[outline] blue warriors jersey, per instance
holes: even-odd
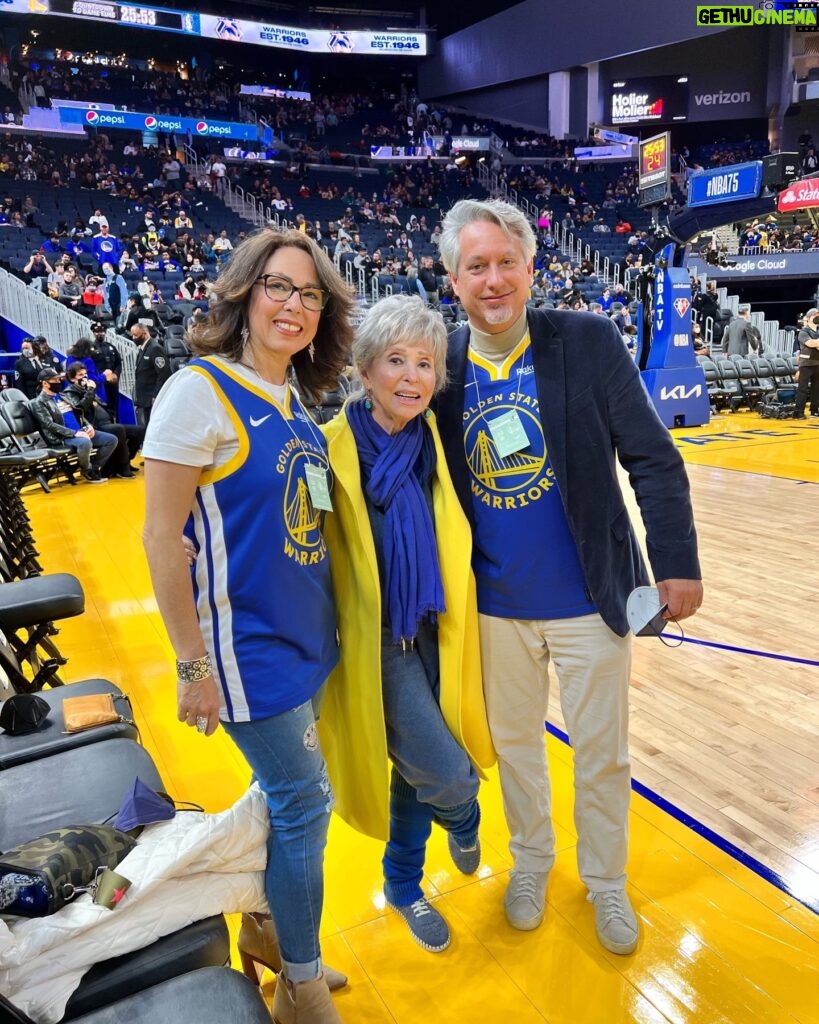
[[[508,618],[533,619],[564,618],[593,613],[595,605],[589,600],[577,550],[565,515],[543,435],[528,333],[499,368],[470,349],[466,369],[463,421],[465,452],[469,468],[475,523],[473,566],[476,578],[479,611],[484,614]],[[490,421],[515,410],[529,442],[517,451],[501,457],[490,429]]]
[[[225,464],[205,470],[201,476],[187,530],[199,550],[195,575],[195,596],[202,632],[223,692],[222,718],[241,722],[271,716],[301,705],[317,692],[338,660],[328,552],[321,531],[321,514],[312,506],[304,469],[309,464],[329,469],[324,441],[293,393],[289,391],[283,406],[223,365],[207,358],[190,362],[184,371],[205,375],[228,413],[238,435],[239,449]]]

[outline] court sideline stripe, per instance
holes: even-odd
[[[719,849],[814,913],[819,915],[819,897],[813,897],[799,893],[785,878],[682,809],[639,781],[632,779],[631,786],[634,791],[671,817],[687,827]],[[551,723],[545,722],[546,732],[570,747],[569,735]]]
[[[682,637],[677,634],[666,633],[662,635],[674,640],[715,649],[744,654],[813,667],[819,667],[819,660],[800,658],[795,656],[779,654],[694,638],[687,636]]]

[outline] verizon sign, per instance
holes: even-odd
[[[777,206],[779,212],[791,212],[801,209],[819,207],[819,177],[812,177],[795,182],[779,195]]]

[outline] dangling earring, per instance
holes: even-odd
[[[371,392],[367,391],[366,396],[364,403],[365,408],[367,411],[371,411],[373,407],[373,404],[371,396]]]
[[[243,348],[246,347],[249,341],[249,331],[246,323],[242,328],[240,334],[241,343]]]
[[[315,362],[315,344],[311,341],[308,347],[308,354],[311,362]]]

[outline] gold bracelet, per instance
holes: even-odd
[[[208,653],[202,657],[197,659],[185,661],[176,660],[176,671],[178,680],[185,683],[192,683],[200,681],[207,678],[212,675],[212,667],[210,655]]]

